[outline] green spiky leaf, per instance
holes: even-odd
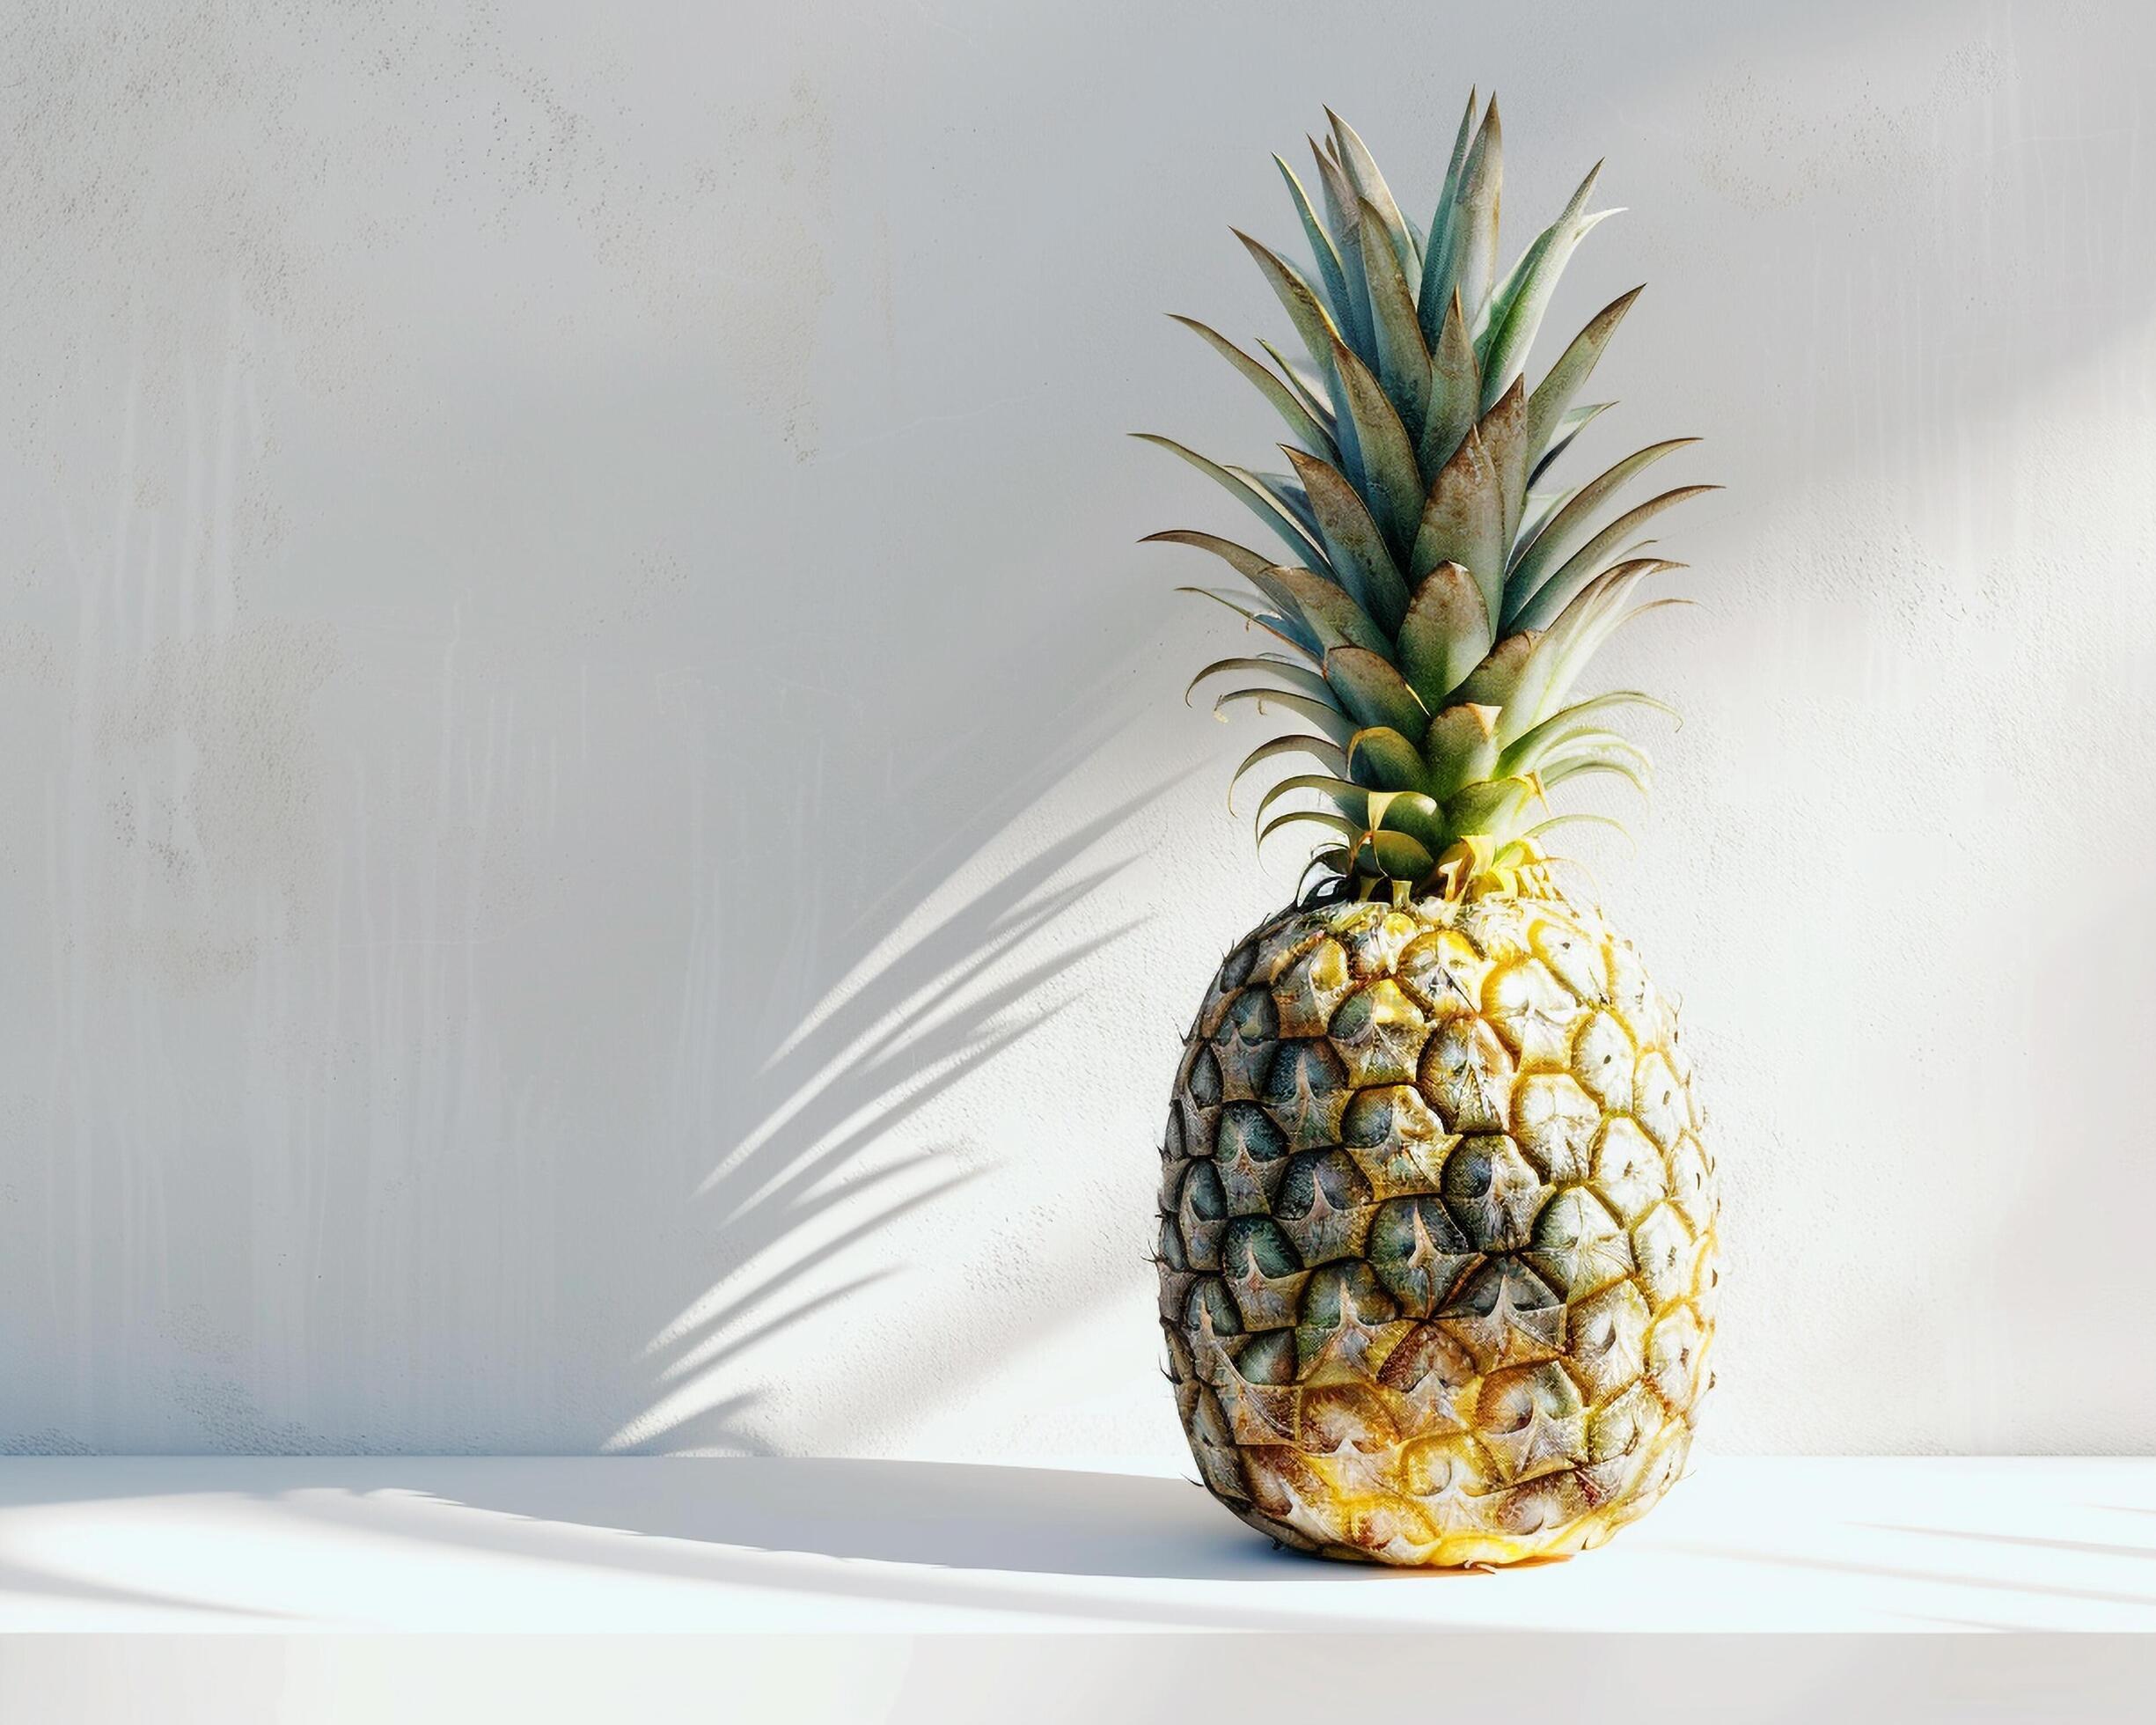
[[[1353,422],[1362,459],[1365,493],[1371,514],[1397,554],[1404,553],[1412,542],[1422,503],[1422,488],[1415,453],[1402,422],[1377,379],[1354,354],[1336,341],[1334,351],[1335,371],[1342,384],[1346,415]]]
[[[1632,765],[1643,779],[1652,776],[1652,760],[1644,749],[1623,734],[1606,728],[1589,725],[1568,730],[1560,739],[1545,749],[1531,769],[1551,783],[1550,774],[1580,761],[1618,758]]]
[[[1321,656],[1314,637],[1297,621],[1273,613],[1261,613],[1251,609],[1240,595],[1188,584],[1177,587],[1175,591],[1205,597],[1244,618],[1246,622],[1265,630],[1277,639],[1316,662]]]
[[[1332,642],[1328,636],[1337,636],[1337,631],[1324,630],[1312,623],[1298,601],[1294,589],[1280,579],[1281,575],[1290,565],[1273,564],[1251,573],[1248,578],[1267,601],[1317,643],[1319,661]]]
[[[1137,438],[1169,450],[1214,480],[1272,528],[1293,553],[1291,561],[1302,564],[1323,560],[1320,549],[1291,512],[1246,476],[1214,462],[1172,439],[1153,433],[1136,433]]]
[[[1615,404],[1607,401],[1580,405],[1568,408],[1561,417],[1554,438],[1534,459],[1529,473],[1529,482],[1531,488],[1554,461],[1560,458],[1582,429],[1595,418]],[[1528,444],[1533,448],[1531,416]],[[1532,400],[1530,397],[1530,416],[1532,412]]]
[[[1502,168],[1501,124],[1494,95],[1485,112],[1482,124],[1464,165],[1463,188],[1451,240],[1456,249],[1448,278],[1441,284],[1446,290],[1457,290],[1472,324],[1488,301],[1494,282]]]
[[[1399,629],[1397,643],[1399,667],[1428,710],[1436,712],[1483,659],[1492,642],[1485,595],[1471,572],[1456,561],[1440,562],[1420,583]]]
[[[1367,833],[1363,847],[1374,857],[1380,873],[1387,877],[1413,883],[1426,879],[1435,868],[1435,858],[1423,843],[1403,831],[1380,830]]]
[[[1478,780],[1463,785],[1444,804],[1445,814],[1456,830],[1464,833],[1490,833],[1507,826],[1514,812],[1529,805],[1540,794],[1540,786],[1524,775],[1507,778]]]
[[[1508,552],[1522,517],[1527,481],[1526,400],[1522,381],[1515,378],[1513,385],[1484,414],[1476,431],[1494,473],[1501,506],[1500,542]]]
[[[1254,812],[1253,826],[1263,828],[1268,810],[1282,797],[1301,791],[1316,791],[1327,796],[1345,816],[1360,828],[1372,825],[1369,808],[1371,789],[1331,774],[1300,774],[1283,779],[1268,789]]]
[[[1336,646],[1355,646],[1382,653],[1390,649],[1389,636],[1342,586],[1310,570],[1279,565],[1266,572],[1267,579],[1292,601],[1294,613],[1316,636],[1327,652]]]
[[[1650,774],[1611,746],[1596,752],[1579,754],[1562,761],[1552,764],[1536,774],[1546,790],[1580,777],[1597,775],[1621,776],[1644,796],[1652,794]]]
[[[1422,261],[1406,221],[1369,151],[1352,127],[1327,107],[1336,158],[1358,200],[1373,207],[1397,269],[1405,276],[1419,276]],[[1366,237],[1365,271],[1372,267]]]
[[[1574,493],[1571,499],[1551,517],[1539,533],[1519,548],[1507,579],[1507,610],[1515,612],[1556,566],[1608,498],[1639,473],[1698,439],[1676,437],[1629,454]]]
[[[1414,692],[1384,653],[1350,646],[1334,649],[1324,657],[1324,677],[1337,695],[1340,707],[1356,720],[1358,727],[1384,726],[1412,735],[1426,723],[1425,710]]]
[[[1519,835],[1522,840],[1533,840],[1557,828],[1570,825],[1591,824],[1611,828],[1631,840],[1632,834],[1623,823],[1609,816],[1580,811],[1556,815],[1530,826]]]
[[[1572,598],[1547,629],[1534,636],[1502,708],[1496,738],[1500,747],[1510,747],[1521,736],[1562,707],[1576,672],[1622,618],[1628,598],[1655,566],[1625,564],[1595,577]]]
[[[1597,534],[1551,576],[1525,596],[1512,625],[1529,629],[1544,628],[1577,591],[1594,576],[1607,558],[1645,522],[1658,514],[1692,497],[1720,489],[1715,485],[1695,485],[1672,489],[1646,502],[1619,518]],[[1660,567],[1675,567],[1664,562]]]
[[[1322,425],[1298,394],[1266,367],[1202,322],[1177,314],[1170,314],[1175,321],[1198,334],[1265,396],[1304,449],[1331,460],[1338,452],[1329,430]]]
[[[1326,224],[1342,268],[1346,302],[1339,322],[1340,333],[1349,347],[1369,363],[1375,363],[1375,347],[1369,320],[1367,281],[1360,232],[1355,217],[1356,196],[1339,164],[1313,139],[1309,139],[1326,213]]]
[[[1321,460],[1288,450],[1288,456],[1305,488],[1331,566],[1364,609],[1387,630],[1396,629],[1407,605],[1407,590],[1383,536],[1359,494],[1340,472]]]
[[[1443,235],[1426,259],[1422,297],[1424,306],[1444,307],[1456,292],[1467,315],[1466,329],[1471,334],[1491,290],[1497,236],[1498,208],[1501,179],[1501,128],[1494,97],[1486,108],[1456,175],[1448,175],[1448,206],[1444,209]]]
[[[1411,441],[1420,437],[1430,407],[1432,358],[1420,334],[1410,288],[1390,244],[1383,241],[1381,213],[1367,199],[1359,206],[1365,236],[1366,275],[1378,360],[1378,374]],[[1380,242],[1372,246],[1371,236],[1378,236]]]
[[[1588,323],[1535,389],[1529,400],[1528,442],[1532,462],[1547,448],[1573,397],[1588,378],[1617,327],[1642,290],[1637,286],[1606,306]]]
[[[1432,795],[1447,798],[1470,781],[1489,777],[1499,758],[1498,721],[1500,709],[1475,703],[1456,702],[1431,717],[1421,745]]]
[[[1501,753],[1498,765],[1506,773],[1531,770],[1547,750],[1558,746],[1597,725],[1596,722],[1602,714],[1624,707],[1645,707],[1675,717],[1676,709],[1659,699],[1639,691],[1616,689],[1566,706],[1526,730]]]
[[[1275,566],[1274,560],[1221,537],[1197,530],[1164,530],[1143,537],[1139,543],[1176,543],[1204,550],[1225,561],[1247,578]]]
[[[1402,833],[1418,840],[1432,856],[1442,851],[1449,839],[1440,804],[1421,792],[1373,793],[1370,798],[1370,826],[1375,830]]]
[[[1438,342],[1441,321],[1453,295],[1451,236],[1464,177],[1464,165],[1478,113],[1477,92],[1470,91],[1450,155],[1441,195],[1434,214],[1424,251],[1424,268],[1418,296],[1419,315],[1426,343],[1434,349]]]
[[[1340,435],[1332,408],[1324,397],[1326,385],[1298,367],[1270,341],[1261,338],[1258,344],[1273,362],[1280,376],[1298,401],[1338,445]],[[1346,454],[1346,445],[1340,445],[1343,455]]]
[[[1523,517],[1513,542],[1512,556],[1515,560],[1545,526],[1577,494],[1577,488],[1566,488],[1540,494],[1530,488],[1526,496]]]
[[[1253,672],[1278,677],[1284,687],[1321,701],[1332,700],[1331,691],[1324,676],[1280,658],[1249,656],[1223,658],[1206,665],[1192,679],[1185,690],[1185,702],[1200,684],[1212,677],[1230,672]]]
[[[1536,637],[1522,634],[1514,634],[1500,639],[1481,664],[1453,695],[1454,701],[1493,708],[1501,707],[1510,700]]]
[[[1346,751],[1346,772],[1379,789],[1422,789],[1426,773],[1416,744],[1407,736],[1385,725],[1360,729],[1350,739]]]
[[[1273,159],[1286,183],[1316,268],[1324,304],[1338,323],[1348,303],[1348,289],[1338,251],[1316,217],[1302,182],[1284,158],[1275,153]]]
[[[1324,738],[1304,733],[1296,733],[1270,739],[1250,752],[1230,777],[1230,807],[1232,812],[1232,789],[1247,774],[1267,761],[1295,753],[1315,760],[1329,772],[1344,775],[1347,773],[1347,760],[1339,745]]]
[[[1485,410],[1522,371],[1528,353],[1563,270],[1580,240],[1614,209],[1589,214],[1585,208],[1602,165],[1598,163],[1589,172],[1558,218],[1534,242],[1508,291],[1495,299],[1483,352]]]
[[[1353,844],[1363,837],[1363,829],[1337,814],[1318,811],[1295,810],[1279,817],[1265,826],[1258,834],[1258,844],[1262,847],[1266,839],[1287,826],[1299,823],[1309,823],[1324,826],[1344,835]]]
[[[1305,488],[1291,475],[1250,469],[1231,464],[1221,464],[1227,472],[1257,487],[1297,525],[1309,542],[1323,550],[1316,519]]]
[[[1466,328],[1465,315],[1456,293],[1447,312],[1433,354],[1429,412],[1419,451],[1424,471],[1435,473],[1456,454],[1467,433],[1478,420],[1481,387],[1480,374]]]
[[[1220,697],[1214,704],[1215,716],[1225,717],[1224,709],[1232,704],[1245,701],[1254,702],[1262,715],[1274,708],[1295,713],[1312,723],[1323,735],[1342,749],[1358,728],[1339,708],[1337,700],[1316,698],[1279,689],[1254,688],[1232,691]]]
[[[1464,566],[1475,576],[1492,622],[1501,614],[1504,575],[1503,507],[1498,476],[1473,428],[1437,477],[1423,511],[1410,562],[1410,582],[1418,583],[1440,563],[1449,561]]]
[[[1265,246],[1238,230],[1231,230],[1249,252],[1287,312],[1312,363],[1324,375],[1331,365],[1333,348],[1339,342],[1340,331],[1301,274]]]

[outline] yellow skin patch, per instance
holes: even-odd
[[[1179,1409],[1204,1482],[1236,1516],[1283,1544],[1324,1556],[1411,1565],[1497,1564],[1566,1555],[1600,1544],[1649,1508],[1683,1472],[1709,1369],[1718,1270],[1715,1176],[1673,1008],[1601,914],[1545,887],[1535,895],[1345,902],[1281,912],[1242,943],[1221,966],[1185,1046],[1163,1151],[1160,1308]]]

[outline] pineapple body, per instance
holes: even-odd
[[[1180,1067],[1163,1149],[1160,1305],[1180,1413],[1205,1485],[1238,1516],[1285,1545],[1327,1556],[1414,1565],[1502,1563],[1583,1551],[1650,1508],[1683,1470],[1709,1370],[1717,1270],[1715,1179],[1673,1007],[1599,912],[1551,892],[1290,907],[1247,936],[1224,961],[1192,1030]]]

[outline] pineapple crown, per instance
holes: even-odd
[[[1258,841],[1289,824],[1316,823],[1335,835],[1311,862],[1338,891],[1456,896],[1531,885],[1544,859],[1539,838],[1560,822],[1608,818],[1551,812],[1545,793],[1573,777],[1608,773],[1646,789],[1648,757],[1607,723],[1624,707],[1670,708],[1644,693],[1622,689],[1574,700],[1573,686],[1592,655],[1624,620],[1673,600],[1632,603],[1643,581],[1680,565],[1646,555],[1639,532],[1654,515],[1712,486],[1679,486],[1602,522],[1605,504],[1643,469],[1696,439],[1678,438],[1641,449],[1579,487],[1546,486],[1548,472],[1580,429],[1612,403],[1573,403],[1639,288],[1596,312],[1530,392],[1524,375],[1529,351],[1565,265],[1583,236],[1613,210],[1588,210],[1601,164],[1503,276],[1497,275],[1501,131],[1495,97],[1480,114],[1471,92],[1427,233],[1405,218],[1360,136],[1333,114],[1325,143],[1312,142],[1324,214],[1322,222],[1293,169],[1276,156],[1314,261],[1315,279],[1237,230],[1294,327],[1307,368],[1262,340],[1269,368],[1202,323],[1178,317],[1258,388],[1287,424],[1290,475],[1228,466],[1148,433],[1240,498],[1289,550],[1280,560],[1211,534],[1181,529],[1148,537],[1206,549],[1228,563],[1250,591],[1190,588],[1236,611],[1284,649],[1216,661],[1192,682],[1235,672],[1267,679],[1221,695],[1215,716],[1239,701],[1293,711],[1309,729],[1264,742],[1237,767],[1231,784],[1263,764],[1299,755],[1319,767],[1272,783],[1258,808]],[[1296,792],[1317,793],[1327,805],[1268,813]]]

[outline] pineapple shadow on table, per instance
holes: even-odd
[[[415,1491],[401,1478],[282,1498],[282,1514],[488,1553],[682,1580],[1027,1614],[1081,1609],[1087,1617],[1150,1624],[1164,1620],[1160,1602],[1012,1583],[1011,1576],[1184,1581],[1276,1581],[1312,1573],[1311,1560],[1276,1547],[1228,1519],[1183,1479],[980,1464],[759,1457],[650,1458],[564,1476],[541,1458],[463,1471],[451,1459],[438,1482]],[[1165,1615],[1178,1625],[1233,1628],[1308,1626],[1306,1613],[1184,1600]],[[1448,1572],[1390,1572],[1322,1565],[1344,1587],[1448,1578]],[[842,1567],[794,1572],[769,1563],[773,1552],[839,1559]]]
[[[1487,1601],[1494,1628],[1517,1610],[1506,1602],[1520,1580],[1568,1563],[1496,1571],[1398,1568],[1323,1562],[1276,1547],[1227,1518],[1201,1494],[1173,1478],[1001,1465],[788,1457],[661,1458],[568,1464],[549,1457],[356,1457],[337,1461],[335,1485],[325,1488],[319,1461],[273,1457],[251,1465],[246,1495],[274,1507],[279,1520],[498,1558],[683,1582],[1012,1613],[1044,1613],[1161,1626],[1311,1630],[1332,1611],[1341,1629],[1370,1628],[1368,1588],[1440,1588],[1447,1599]],[[1909,1588],[1903,1617],[1932,1626],[2026,1629],[2049,1621],[2014,1604],[2067,1598],[2145,1606],[2145,1592],[1973,1573],[1942,1552],[1939,1562],[1767,1548],[1744,1529],[1661,1541],[1659,1560],[1756,1584],[1757,1565]],[[90,1582],[64,1570],[0,1564],[0,1580],[101,1603],[260,1617],[279,1613],[197,1594]],[[1308,1592],[1270,1610],[1265,1596],[1132,1596],[1115,1589],[1056,1586],[1054,1578],[1248,1582],[1322,1580],[1331,1608]],[[134,1496],[127,1477],[11,1476],[0,1505]],[[1923,1610],[1941,1586],[1975,1589],[2004,1616],[1947,1619]],[[1850,1521],[1841,1526],[1968,1545],[1969,1530]],[[212,1473],[186,1483],[159,1472],[155,1493],[231,1492],[231,1477]],[[769,1552],[842,1560],[809,1570],[769,1562]],[[2088,1541],[2028,1539],[2035,1547],[2087,1552]],[[2094,1548],[2097,1556],[2148,1555],[2130,1545]],[[1611,1560],[1602,1556],[1575,1573],[1600,1576]],[[2112,1504],[2107,1513],[2152,1514],[2145,1507]]]
[[[737,1131],[688,1200],[715,1279],[686,1295],[656,1330],[641,1362],[654,1372],[649,1398],[604,1446],[609,1453],[770,1453],[796,1442],[755,1422],[772,1368],[744,1358],[753,1350],[779,1361],[788,1331],[905,1271],[902,1264],[876,1259],[872,1250],[893,1227],[993,1169],[954,1141],[933,1141],[883,1156],[889,1135],[1065,1009],[1071,996],[1042,1000],[1069,971],[1140,926],[1126,921],[1064,944],[1055,937],[1067,919],[1137,857],[1093,855],[1182,774],[1138,792],[1026,855],[901,944],[842,998],[825,989],[823,1003],[781,1038],[748,1082]],[[950,861],[983,837],[979,827],[955,838],[851,920],[840,968],[850,975],[888,933],[921,914]],[[1099,745],[1104,724],[1075,738],[996,811],[999,817],[1046,788]],[[949,1397],[964,1375],[940,1372],[920,1394]],[[843,1202],[847,1218],[830,1233],[832,1211]]]

